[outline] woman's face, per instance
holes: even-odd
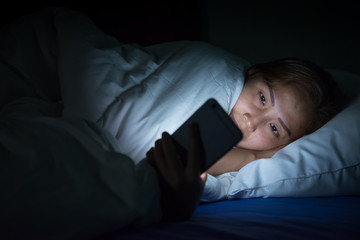
[[[306,134],[305,127],[310,118],[311,110],[310,101],[306,98],[306,94],[301,94],[300,90],[293,86],[277,84],[272,86],[265,82],[263,77],[259,74],[255,74],[245,84],[241,94],[231,112],[230,116],[235,123],[243,133],[243,139],[237,145],[238,147],[251,150],[268,150],[284,146],[289,143]]]

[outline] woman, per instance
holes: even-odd
[[[27,237],[38,234],[63,239],[72,236],[76,239],[103,234],[131,224],[144,225],[158,220],[160,216],[158,209],[158,183],[156,177],[160,178],[162,211],[164,220],[182,220],[190,218],[198,203],[207,175],[199,173],[199,163],[202,159],[202,145],[196,124],[190,128],[190,149],[186,169],[179,161],[169,134],[164,133],[162,139],[155,142],[155,148],[147,153],[147,158],[157,171],[157,175],[147,164],[134,166],[133,159],[124,149],[144,147],[144,151],[138,151],[142,158],[150,145],[132,144],[143,137],[136,128],[130,128],[126,125],[120,129],[116,120],[128,119],[132,127],[139,125],[149,112],[129,107],[138,118],[132,119],[122,103],[134,104],[119,98],[124,89],[131,89],[135,85],[146,86],[132,79],[138,75],[148,80],[151,73],[154,81],[159,79],[157,68],[159,58],[139,48],[129,46],[122,48],[116,40],[103,35],[84,15],[63,10],[50,10],[18,22],[20,28],[8,28],[10,34],[8,41],[2,41],[3,60],[9,68],[4,68],[2,83],[4,87],[4,98],[0,105],[10,107],[11,111],[1,110],[2,130],[1,135],[4,164],[2,175],[2,219],[6,231],[0,231],[4,235],[20,234]],[[213,175],[236,170],[255,159],[271,156],[276,151],[290,142],[314,130],[333,116],[332,110],[327,118],[318,117],[318,108],[324,104],[330,106],[334,99],[338,98],[339,92],[327,91],[323,84],[310,88],[315,90],[310,91],[298,81],[283,81],[298,76],[297,80],[309,78],[310,82],[328,78],[326,74],[301,61],[296,65],[281,61],[254,66],[247,71],[247,81],[237,102],[236,97],[240,95],[239,84],[234,99],[230,116],[244,133],[244,139],[207,172]],[[242,67],[233,63],[228,75],[225,67],[215,73],[208,69],[216,65],[227,66],[236,59],[222,52],[217,62],[218,51],[209,51],[208,46],[192,54],[200,45],[196,44],[191,47],[176,51],[167,44],[165,50],[189,53],[180,63],[190,65],[192,71],[180,71],[170,62],[167,69],[175,69],[180,78],[203,75],[204,82],[211,76],[215,86],[219,80],[231,79],[243,72]],[[159,122],[164,123],[177,110],[159,105]],[[149,99],[142,89],[137,90],[144,101]],[[169,97],[174,95],[167,89],[163,89]],[[113,130],[115,137],[103,129]],[[325,89],[323,94],[318,93],[317,88]],[[163,79],[167,84],[169,79],[166,74]],[[118,109],[124,110],[123,115],[118,114]],[[320,100],[312,100],[320,94]],[[125,134],[129,128],[133,134]],[[8,221],[16,218],[23,221]],[[154,110],[150,103],[148,110]],[[195,97],[200,98],[197,91]],[[132,61],[138,58],[142,61]],[[133,97],[138,100],[138,94]]]
[[[158,171],[162,187],[162,206],[165,219],[174,220],[181,220],[190,218],[198,203],[203,185],[206,180],[207,173],[215,176],[226,172],[237,171],[247,164],[261,158],[271,158],[274,153],[288,144],[305,135],[312,133],[328,121],[344,107],[345,99],[331,75],[313,63],[305,60],[291,58],[287,58],[253,66],[247,70],[244,87],[237,101],[230,114],[231,118],[243,133],[243,139],[230,151],[207,171],[200,176],[198,165],[202,157],[201,142],[196,125],[190,128],[190,147],[188,159],[192,164],[184,168],[178,158],[170,136],[165,132],[160,140],[156,141],[155,148],[148,152],[147,158]]]

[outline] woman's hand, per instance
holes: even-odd
[[[200,179],[200,163],[204,161],[204,152],[199,130],[197,124],[192,124],[189,128],[189,149],[186,167],[183,164],[176,151],[175,146],[170,135],[166,132],[162,134],[162,138],[155,142],[155,148],[152,148],[147,154],[147,159],[157,170],[160,183],[161,193],[161,206],[163,213],[163,219],[167,221],[177,221],[186,220],[190,218],[198,205],[206,178],[206,173]]]

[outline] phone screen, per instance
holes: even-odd
[[[179,155],[183,161],[186,161],[188,148],[188,127],[193,121],[198,123],[205,153],[205,161],[201,167],[201,172],[205,171],[224,155],[242,139],[242,133],[215,99],[209,99],[182,125],[172,134]],[[185,166],[186,162],[184,162]]]

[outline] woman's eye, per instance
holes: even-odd
[[[276,126],[274,124],[270,124],[271,129],[273,133],[277,136],[279,135],[279,133]]]
[[[260,94],[260,100],[264,106],[266,103],[266,99],[263,93],[261,91]]]

